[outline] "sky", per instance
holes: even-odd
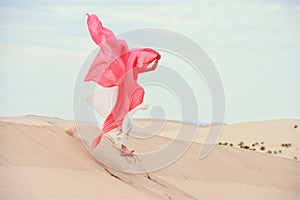
[[[85,60],[96,47],[89,35],[86,23],[86,13],[93,13],[97,14],[105,26],[111,29],[118,34],[136,29],[153,27],[175,31],[191,39],[202,47],[213,61],[223,83],[226,102],[226,123],[288,118],[300,118],[300,80],[299,76],[300,72],[300,5],[299,1],[275,1],[270,0],[256,1],[236,1],[232,0],[218,1],[173,1],[169,0],[161,1],[156,0],[146,1],[89,1],[71,0],[36,1],[38,0],[16,1],[0,0],[0,57],[1,71],[0,88],[1,92],[0,105],[0,116],[13,116],[30,114],[73,119],[73,93],[77,76]],[[200,121],[209,122],[211,118],[211,101],[209,94],[205,89],[205,83],[199,81],[199,85],[195,82],[191,83],[197,94],[201,114]],[[158,98],[148,86],[146,100],[152,105],[161,104],[168,106],[168,119],[178,119],[179,112],[173,96],[166,92],[164,98]],[[172,67],[180,72],[183,66],[175,62],[176,58],[170,59],[165,56],[164,64]]]

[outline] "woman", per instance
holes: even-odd
[[[108,138],[118,147],[120,143],[121,155],[125,156],[129,156],[133,155],[134,150],[128,150],[127,145],[128,135],[132,128],[132,116],[137,110],[146,108],[148,107],[142,104],[144,96],[144,89],[138,85],[137,81],[139,73],[142,73],[152,71],[156,69],[160,55],[157,51],[149,48],[141,48],[129,49],[125,41],[116,38],[112,31],[102,26],[101,22],[96,15],[88,15],[87,21],[90,34],[95,43],[99,46],[99,51],[92,64],[85,78],[85,81],[93,81],[106,88],[117,88],[117,96],[116,101],[110,113],[105,120],[101,132],[95,139],[92,144],[92,148],[96,148],[100,142],[103,135],[109,132]],[[119,130],[118,134],[114,134],[112,130]]]

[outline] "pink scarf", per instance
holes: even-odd
[[[104,87],[117,87],[117,97],[115,105],[105,120],[100,134],[93,140],[92,148],[96,148],[100,142],[103,135],[104,134],[118,127],[121,127],[123,120],[127,113],[143,102],[144,94],[144,90],[137,82],[138,74],[141,73],[154,70],[156,68],[158,60],[160,59],[160,54],[154,50],[149,48],[144,48],[128,49],[126,41],[117,39],[116,38],[112,31],[102,26],[101,22],[96,15],[91,15],[87,14],[88,16],[87,22],[90,34],[93,40],[99,47],[99,51],[92,64],[85,78],[85,81],[93,81]]]

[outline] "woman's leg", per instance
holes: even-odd
[[[134,150],[128,150],[127,146],[128,142],[128,134],[125,134],[125,133],[121,131],[120,133],[121,149],[121,155],[126,156],[134,155],[133,154]]]

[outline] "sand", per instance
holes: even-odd
[[[216,145],[212,152],[202,160],[198,159],[199,151],[208,128],[207,126],[200,126],[195,140],[183,156],[171,165],[163,169],[151,173],[131,174],[120,172],[104,165],[91,156],[75,132],[74,123],[71,121],[54,118],[29,115],[18,117],[0,117],[0,199],[121,199],[243,199],[299,199],[300,193],[300,164],[299,160],[300,132],[300,119],[290,119],[243,123],[224,126],[222,134],[218,142],[228,143],[228,145]],[[141,140],[134,138],[130,138],[130,146],[135,148],[138,153],[144,153],[157,149],[171,141],[180,123],[169,121],[160,135],[146,140]],[[253,150],[241,148],[237,145],[242,141]],[[150,122],[146,120],[135,120],[141,126]],[[282,143],[291,143],[291,147],[281,147]],[[264,151],[260,150],[261,146],[266,147]],[[111,153],[112,157],[118,155]],[[259,144],[251,146],[257,142]],[[271,154],[266,152],[270,150]],[[294,128],[297,123],[298,127]]]

